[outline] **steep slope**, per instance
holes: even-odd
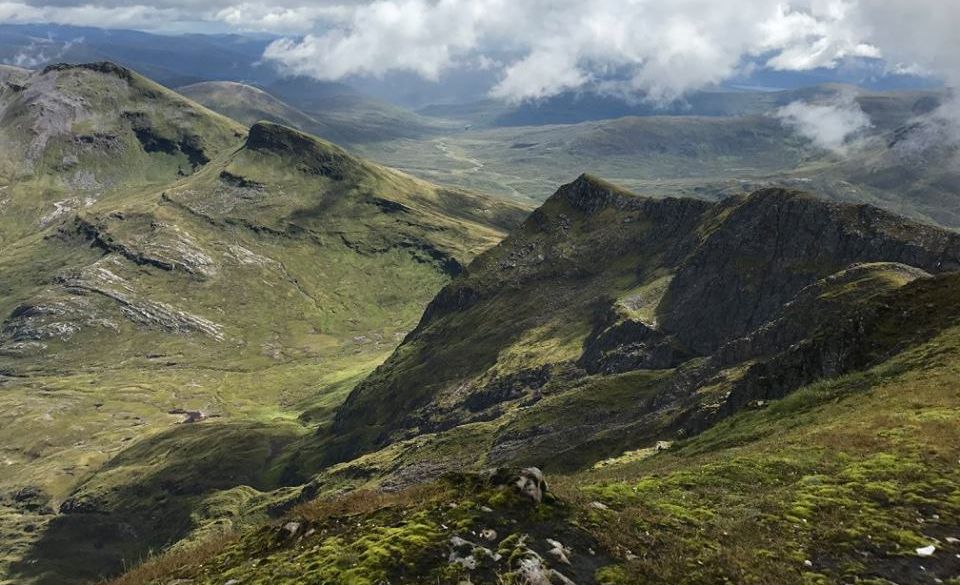
[[[948,584],[960,568],[958,476],[960,401],[955,382],[960,362],[960,241],[955,234],[911,222],[869,207],[837,206],[798,193],[767,191],[719,204],[640,198],[586,176],[562,189],[501,245],[482,255],[431,304],[420,325],[380,370],[359,386],[337,419],[335,434],[367,416],[394,433],[386,447],[323,470],[300,491],[281,495],[275,519],[265,525],[169,553],[115,581],[116,585],[157,585],[181,579],[211,585],[235,579],[253,583],[325,582],[627,584],[761,583],[774,585],[849,582]],[[429,404],[415,412],[418,434],[396,441],[411,418],[376,418],[381,411],[405,412],[400,390],[433,391]],[[322,435],[293,441],[301,458],[318,439],[327,455],[335,442]],[[680,302],[702,317],[711,305],[722,319],[695,320],[675,311]],[[733,312],[725,293],[737,287],[749,312]],[[547,479],[522,466],[545,465]],[[466,353],[475,351],[482,366],[474,369]],[[770,307],[757,299],[790,297]],[[416,384],[400,385],[422,372]]]
[[[428,300],[475,255],[495,243],[527,213],[525,209],[470,193],[440,188],[352,156],[330,143],[269,122],[244,128],[114,65],[59,68],[31,75],[31,83],[71,89],[46,92],[44,100],[76,95],[83,120],[115,120],[111,131],[124,148],[80,151],[76,168],[67,174],[50,162],[75,143],[79,121],[49,136],[35,162],[19,161],[16,172],[32,178],[11,185],[8,205],[30,220],[11,223],[0,258],[0,386],[0,444],[0,538],[8,544],[0,555],[0,574],[14,581],[58,583],[93,579],[201,527],[214,509],[237,511],[270,490],[299,480],[272,467],[283,449],[329,415],[352,385],[385,357],[413,325]],[[39,223],[40,202],[67,188],[62,177],[87,169],[110,187],[80,207],[61,206],[59,213]],[[17,123],[49,119],[31,109],[22,89],[4,113],[4,128],[24,129],[19,138],[28,142],[38,136]],[[174,151],[152,152],[138,137],[147,136]],[[145,113],[141,116],[109,118],[114,108]],[[3,150],[2,156],[13,161],[24,150]],[[191,165],[189,153],[205,153]]]
[[[238,143],[244,133],[244,128],[126,69],[108,62],[83,65],[53,65],[24,77],[0,80],[0,138],[5,146],[0,154],[0,187],[4,201],[3,242],[42,228],[71,210],[79,209],[115,194],[167,183],[189,174]]]
[[[909,266],[902,269],[881,264],[866,272],[864,279],[904,283],[922,275],[960,269],[960,235],[917,224],[870,207],[831,204],[796,192],[769,190],[715,204],[691,199],[646,199],[585,176],[560,190],[507,240],[479,258],[433,300],[418,325],[388,361],[355,389],[337,415],[332,441],[346,451],[330,450],[341,458],[412,435],[499,416],[506,410],[538,400],[549,383],[575,380],[585,374],[636,371],[667,374],[683,364],[691,370],[674,378],[675,396],[657,398],[655,412],[673,410],[719,371],[774,356],[817,331],[792,322],[796,330],[776,343],[757,343],[720,367],[713,363],[729,344],[775,322],[804,289],[828,277],[841,284],[843,272],[858,263],[892,262]],[[822,372],[850,367],[837,355],[832,364],[822,364]],[[801,379],[820,366],[810,363],[796,376]]]

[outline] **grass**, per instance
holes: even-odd
[[[415,324],[425,305],[455,269],[498,240],[526,212],[522,207],[436,186],[353,157],[337,147],[290,129],[263,124],[272,141],[246,146],[246,129],[132,73],[79,68],[46,74],[34,84],[50,83],[43,99],[84,100],[90,111],[48,142],[28,181],[21,175],[0,177],[9,204],[1,221],[0,314],[5,319],[0,352],[3,415],[0,433],[0,539],[12,545],[0,554],[0,579],[46,583],[83,580],[110,573],[181,540],[188,542],[264,516],[272,504],[290,498],[290,486],[307,479],[290,465],[287,451],[328,420],[355,383],[377,366]],[[74,136],[115,135],[120,151],[96,145],[78,152],[78,167],[95,173],[99,186],[86,201],[40,225],[69,190],[72,177],[59,163],[75,146]],[[56,510],[66,501],[86,501],[111,514],[49,516],[12,499],[25,486],[36,490],[43,507]],[[180,145],[172,152],[147,152],[136,130],[144,125],[155,143]],[[182,425],[175,409],[203,411],[212,419],[195,425]],[[189,166],[190,145],[201,145],[209,163]],[[18,102],[7,111],[29,126],[30,112]],[[327,160],[343,171],[335,177],[323,173]],[[26,332],[27,350],[21,350],[14,326]],[[140,111],[145,115],[115,119],[117,111]],[[188,325],[197,322],[211,322],[212,333]]]
[[[171,552],[168,557],[147,563],[132,580],[111,582],[135,584],[161,583],[170,578],[187,578],[199,583],[217,583],[237,577],[253,583],[335,582],[372,584],[380,582],[403,583],[456,583],[463,579],[478,579],[482,582],[521,582],[519,561],[533,550],[543,550],[544,538],[552,536],[585,548],[593,541],[582,531],[568,524],[570,510],[552,497],[536,508],[517,496],[512,488],[495,486],[474,475],[452,475],[442,480],[395,493],[385,494],[359,490],[344,496],[319,500],[294,509],[279,522],[249,532],[225,548],[211,550],[212,555],[200,559],[182,551]],[[472,572],[448,560],[448,547],[457,537],[477,542],[472,552],[479,564]],[[591,559],[577,559],[575,565],[561,569],[588,578],[596,566],[609,561],[604,555]],[[481,528],[494,531],[491,541],[478,537]]]
[[[948,577],[953,569],[951,546],[943,539],[960,529],[956,522],[958,512],[956,427],[960,397],[951,383],[957,374],[960,333],[952,328],[928,343],[874,369],[804,388],[765,409],[740,414],[675,447],[637,462],[608,466],[563,480],[584,499],[596,498],[614,509],[610,514],[587,513],[598,535],[607,534],[607,545],[633,551],[621,572],[609,574],[609,583],[701,583],[727,579],[745,583],[867,582],[873,578],[901,582],[918,578],[919,565],[925,565],[929,580]],[[913,550],[932,543],[945,550],[931,559],[919,559]],[[943,352],[920,368],[914,364],[933,348]]]
[[[603,558],[580,582],[609,584],[734,582],[775,584],[924,582],[949,581],[958,547],[946,539],[960,530],[960,483],[957,470],[960,397],[954,384],[960,360],[960,329],[951,328],[888,362],[864,372],[810,385],[762,409],[745,411],[661,452],[609,461],[602,466],[548,478],[558,500],[528,517],[520,516],[496,494],[442,481],[391,494],[363,489],[303,504],[269,526],[245,532],[239,539],[198,559],[183,551],[147,564],[137,578],[119,583],[145,585],[181,577],[210,584],[241,576],[254,583],[316,578],[336,582],[456,582],[464,575],[446,572],[447,534],[463,534],[493,521],[478,509],[492,506],[496,523],[518,521],[498,537],[500,549],[509,549],[514,534],[553,535],[565,543],[578,542],[573,554],[583,558],[585,541]],[[474,572],[472,583],[495,583],[511,578],[508,566],[493,572]],[[932,558],[919,558],[914,549],[934,543],[938,550]],[[285,538],[282,525],[297,521],[300,538]],[[563,531],[584,531],[575,539]]]
[[[518,581],[525,533],[543,557],[546,538],[557,538],[577,549],[576,583],[685,582],[802,583],[910,579],[919,574],[914,548],[935,540],[946,554],[958,512],[955,366],[960,348],[952,279],[925,280],[883,264],[841,275],[797,312],[826,307],[860,317],[861,372],[809,385],[780,401],[757,403],[659,454],[649,449],[753,376],[764,355],[697,379],[710,360],[700,357],[674,369],[587,377],[577,364],[584,345],[608,318],[662,320],[695,244],[734,233],[746,204],[716,208],[695,200],[652,202],[587,175],[565,188],[497,246],[525,208],[429,183],[357,158],[341,148],[275,124],[257,123],[246,142],[237,126],[134,76],[82,68],[57,75],[60,92],[77,92],[110,111],[145,102],[151,107],[115,126],[101,115],[76,120],[70,132],[89,137],[102,128],[118,134],[126,149],[117,161],[94,149],[79,162],[112,185],[92,201],[45,220],[75,176],[61,170],[71,140],[49,142],[31,181],[15,187],[1,259],[3,332],[0,449],[0,538],[11,546],[0,557],[3,578],[39,583],[99,579],[151,558],[126,583],[222,582],[460,582],[465,573],[449,563],[450,537],[495,527],[502,560],[482,565],[477,582]],[[470,473],[501,464],[538,464],[557,474],[558,499],[534,509]],[[589,152],[606,143],[627,158],[649,154],[651,173],[692,155],[666,143],[657,153],[611,126],[596,126],[577,143]],[[913,242],[920,231],[939,242],[948,236],[899,222],[881,235]],[[801,260],[786,265],[811,283],[838,268]],[[729,163],[722,136],[697,153],[706,166]],[[462,166],[482,162],[464,144],[444,144],[443,153]],[[632,121],[627,129],[667,138],[675,124]],[[924,562],[928,574],[946,577],[955,569],[949,553]],[[181,425],[174,409],[199,410],[213,416],[203,423]],[[734,262],[744,275],[766,267],[756,256]],[[565,165],[577,163],[549,147],[539,151]],[[193,166],[198,143],[210,161]],[[736,131],[738,125],[719,121],[713,131]],[[812,342],[828,345],[815,327]]]

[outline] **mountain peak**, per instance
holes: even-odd
[[[52,72],[75,70],[81,69],[105,74],[114,75],[125,80],[131,80],[133,73],[128,69],[115,63],[107,61],[78,64],[62,63],[53,64],[49,65],[43,69],[42,73],[45,74]]]
[[[611,183],[587,173],[583,173],[572,182],[561,187],[552,198],[564,201],[572,207],[589,215],[596,213],[610,206],[621,206],[628,201],[634,202],[643,198]]]

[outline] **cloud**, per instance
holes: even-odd
[[[919,68],[942,77],[951,91],[938,109],[918,118],[908,140],[901,143],[900,148],[917,152],[934,147],[960,145],[960,36],[957,32],[957,26],[960,21],[960,2],[948,0],[859,0],[856,27],[865,31],[883,50],[886,59],[903,67]]]
[[[501,81],[490,92],[496,97],[515,101],[540,98],[597,83],[614,92],[640,94],[657,101],[671,101],[689,91],[720,83],[735,74],[747,58],[766,56],[769,68],[796,70],[835,65],[842,58],[857,56],[878,56],[881,52],[849,26],[856,12],[852,4],[839,0],[805,0],[788,3],[777,0],[602,0],[515,0],[377,0],[344,8],[339,17],[323,24],[329,28],[298,39],[282,39],[269,47],[264,57],[290,73],[335,80],[353,75],[381,75],[394,70],[411,71],[435,80],[443,71],[469,63],[493,49],[511,51],[517,56],[504,64]],[[609,72],[616,72],[619,84],[610,84]]]
[[[283,6],[252,3],[248,2],[224,7],[215,13],[214,19],[224,22],[235,30],[252,32],[299,33],[310,33],[319,21],[323,20],[338,21],[349,14],[349,6]]]
[[[0,0],[0,22],[40,22],[149,29],[184,29],[187,22],[217,30],[266,31],[292,35],[270,45],[263,58],[287,73],[332,80],[360,76],[382,76],[395,72],[411,72],[429,80],[439,80],[446,72],[493,66],[500,77],[490,93],[506,100],[538,99],[575,89],[598,89],[658,101],[670,101],[686,93],[723,82],[752,64],[775,70],[802,70],[838,66],[851,57],[878,57],[889,61],[892,70],[932,72],[954,87],[960,86],[960,36],[953,30],[960,19],[960,0],[561,0],[243,0],[156,0],[150,4],[108,0]]]
[[[29,45],[21,49],[11,58],[3,60],[5,64],[25,68],[34,68],[46,63],[60,59],[64,54],[77,44],[82,43],[84,39],[82,37],[70,41],[60,42],[49,40],[32,40]]]
[[[845,154],[872,124],[855,99],[853,92],[843,92],[825,102],[815,103],[796,101],[778,109],[776,115],[784,125],[793,129],[819,147],[840,154]]]
[[[167,22],[179,18],[179,12],[172,8],[157,8],[145,5],[114,6],[93,4],[83,4],[62,6],[48,5],[34,5],[22,2],[8,2],[0,1],[0,23],[47,23],[108,28],[131,28],[147,26],[151,23]]]
[[[441,0],[434,2],[423,0],[380,0],[354,8],[344,20],[333,22],[334,29],[321,34],[309,34],[300,40],[282,39],[271,44],[265,51],[264,58],[275,62],[290,73],[331,80],[353,75],[382,75],[391,71],[412,71],[431,81],[437,79],[442,71],[452,66],[457,58],[463,58],[479,46],[481,32],[497,19],[494,14],[503,14],[511,5],[505,0]]]

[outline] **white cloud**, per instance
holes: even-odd
[[[84,42],[82,37],[65,42],[59,42],[47,40],[32,40],[26,47],[22,47],[13,57],[5,60],[4,63],[10,65],[25,68],[34,68],[43,64],[58,60],[75,45]]]
[[[818,147],[844,155],[871,125],[870,119],[863,111],[855,100],[855,95],[851,92],[844,92],[824,102],[816,103],[796,101],[778,109],[776,115],[784,125],[792,128],[799,134],[809,139]]]
[[[291,34],[307,33],[313,30],[317,22],[322,20],[337,21],[349,16],[350,9],[345,6],[290,6],[268,5],[248,2],[229,6],[217,11],[214,18],[225,23],[239,31],[262,31]]]
[[[245,31],[266,31],[297,35],[272,44],[263,57],[288,72],[330,80],[359,75],[381,76],[394,71],[408,71],[434,81],[450,69],[494,67],[502,77],[491,93],[507,100],[535,99],[586,86],[658,100],[670,100],[684,93],[722,82],[755,61],[771,69],[798,70],[835,66],[848,57],[884,57],[899,71],[930,71],[960,87],[960,37],[954,29],[960,20],[960,0],[625,0],[319,0],[156,0],[148,5],[111,0],[0,0],[0,22],[44,22],[112,27],[178,29],[177,23],[190,22]]]
[[[907,142],[900,147],[920,150],[945,144],[960,144],[960,36],[957,29],[960,22],[960,2],[953,0],[860,0],[856,26],[863,31],[882,49],[886,58],[903,67],[911,67],[931,72],[942,77],[953,92],[937,110],[918,119],[918,125]]]
[[[337,23],[334,29],[320,34],[308,34],[301,40],[282,39],[268,46],[264,57],[279,64],[290,73],[311,76],[321,79],[337,79],[350,75],[381,75],[394,70],[412,71],[428,79],[437,79],[440,73],[454,64],[455,60],[479,46],[481,29],[494,19],[490,16],[505,11],[510,5],[504,0],[441,0],[434,2],[423,0],[379,0],[354,8],[348,19]]]
[[[152,25],[179,19],[182,15],[176,8],[157,8],[145,5],[114,6],[93,4],[84,4],[72,6],[33,5],[22,2],[0,2],[0,23],[47,23],[108,28],[148,28]]]
[[[460,65],[493,48],[514,50],[521,56],[503,66],[501,82],[491,91],[497,97],[514,100],[544,97],[597,81],[605,72],[616,71],[622,81],[619,91],[639,92],[654,100],[671,100],[688,91],[719,83],[734,74],[746,58],[769,54],[769,67],[796,70],[832,65],[845,56],[877,56],[880,52],[847,26],[854,11],[850,3],[839,0],[805,0],[788,4],[779,0],[595,0],[514,0],[379,0],[350,7],[350,16],[328,24],[332,29],[297,40],[286,39],[273,44],[264,56],[292,73],[332,80],[352,75],[381,75],[392,70],[412,71],[433,80],[445,69]]]

